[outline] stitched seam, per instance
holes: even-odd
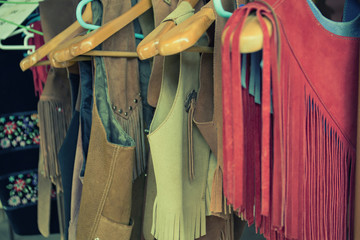
[[[272,7],[274,10],[278,8],[285,0],[279,0],[275,2]]]
[[[180,57],[179,62],[180,66],[179,73],[178,79],[179,78],[175,95],[173,103],[165,119],[158,125],[156,129],[152,130],[150,124],[150,131],[148,135],[149,138],[161,128],[162,130],[162,126],[164,126],[167,121],[172,117],[173,113],[175,110],[175,106],[179,100],[177,99],[182,96],[180,96],[180,86],[181,88],[183,84],[180,78],[181,70],[181,58],[183,57]],[[162,99],[164,94],[164,89],[162,92],[160,89],[160,93],[159,97],[158,102],[159,103],[161,99],[163,101],[165,99]],[[159,114],[158,111],[155,110],[154,116],[153,119]],[[162,89],[164,88],[160,88]],[[164,76],[163,77],[164,79]]]
[[[92,240],[92,237],[93,239],[95,233],[98,228],[99,223],[100,219],[105,203],[111,184],[111,180],[113,179],[114,171],[114,166],[116,162],[116,158],[118,154],[119,147],[115,145],[115,149],[113,151],[112,158],[110,166],[110,173],[105,186],[100,203],[100,208],[99,206],[96,214],[96,218],[92,228],[92,231],[90,235]]]
[[[280,24],[285,37],[285,39],[287,43],[289,46],[291,53],[301,70],[306,80],[310,87],[313,91],[316,96],[319,100],[320,103],[328,114],[332,120],[338,128],[346,141],[348,142],[351,147],[355,148],[355,147],[347,136],[343,131],[340,125],[336,119],[333,115],[328,109],[325,105],[322,99],[318,94],[314,87],[313,87],[312,83],[309,78],[299,60],[295,54],[293,49],[287,37],[286,32],[282,23],[279,20],[279,24]]]

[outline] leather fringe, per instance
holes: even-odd
[[[194,155],[193,136],[193,119],[195,108],[195,100],[193,99],[191,99],[189,112],[188,115],[188,153],[189,177],[190,181],[193,181],[195,177],[194,162]]]
[[[38,105],[38,109],[40,128],[40,134],[41,142],[40,140],[41,150],[43,155],[44,161],[44,176],[50,178],[54,184],[56,184],[61,174],[59,165],[58,160],[58,153],[60,149],[64,139],[71,120],[71,111],[67,111],[64,105],[61,101],[49,99],[49,100],[40,99]]]
[[[308,95],[306,102],[307,109],[306,120],[306,147],[307,157],[304,164],[305,178],[305,182],[303,198],[305,212],[304,219],[304,237],[308,239],[347,239],[351,231],[351,220],[353,200],[353,182],[354,178],[355,150],[343,136],[337,126],[327,116],[326,111],[318,101],[318,100]]]
[[[213,182],[211,190],[211,195],[210,210],[212,214],[213,215],[224,218],[228,217],[228,214],[232,213],[231,212],[231,208],[227,203],[226,199],[223,193],[223,173],[221,167],[218,165],[215,170],[214,175]]]
[[[120,124],[126,133],[132,138],[133,138],[136,144],[135,155],[135,159],[133,171],[133,181],[144,172],[147,166],[146,154],[145,141],[144,127],[143,120],[143,108],[140,100],[136,107],[130,115],[128,119],[117,118]]]
[[[184,211],[169,211],[164,203],[159,202],[157,198],[156,198],[154,203],[152,228],[151,232],[153,236],[157,239],[165,239],[182,240],[186,240],[198,238],[206,234],[206,218],[205,201],[201,201],[198,205],[187,206]]]

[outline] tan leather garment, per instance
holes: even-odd
[[[61,178],[57,155],[65,137],[67,129],[70,123],[72,111],[71,108],[71,100],[70,87],[66,69],[57,69],[51,68],[49,72],[45,86],[38,105],[38,109],[40,121],[41,151],[41,157],[39,163],[39,186],[38,197],[39,201],[38,218],[38,226],[41,234],[46,237],[50,234],[49,228],[50,206],[51,182],[55,183],[58,189],[58,193],[62,192]],[[44,35],[45,44],[46,43],[74,22],[73,18],[75,6],[73,0],[50,0],[39,4],[41,19],[41,23]],[[58,17],[58,9],[61,9],[61,18]]]

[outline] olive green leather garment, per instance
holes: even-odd
[[[163,76],[158,105],[148,135],[155,174],[157,194],[154,204],[152,234],[158,240],[189,240],[201,237],[206,234],[206,216],[208,203],[206,203],[207,196],[207,184],[210,156],[210,149],[196,126],[192,126],[192,131],[188,131],[192,123],[189,124],[189,105],[193,99],[194,94],[199,90],[199,71],[200,57],[199,53],[185,53],[178,55],[170,56],[165,58]],[[189,142],[192,139],[194,177],[192,179],[189,170]]]
[[[164,56],[158,55],[153,57],[152,65],[151,74],[149,81],[148,91],[147,98],[149,105],[156,107],[158,100],[159,95],[163,69]],[[152,4],[153,8],[152,8],[154,20],[154,28],[158,27],[162,22],[164,18],[168,16],[171,12],[175,10],[179,1],[180,0],[152,0]]]

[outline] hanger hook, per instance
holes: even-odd
[[[86,29],[93,30],[95,30],[101,26],[99,26],[95,25],[86,23],[83,19],[82,16],[82,9],[85,8],[83,7],[94,0],[81,0],[78,4],[76,10],[76,16],[77,20],[82,27]],[[135,33],[135,37],[138,39],[144,39],[144,36],[141,34]]]
[[[231,12],[225,11],[222,5],[222,4],[221,0],[213,0],[214,7],[218,15],[224,18],[230,18],[232,14]]]
[[[81,0],[77,6],[76,11],[76,16],[77,20],[83,28],[91,30],[94,30],[100,27],[100,26],[95,25],[86,23],[83,19],[82,16],[82,10],[84,6],[92,1],[93,0]]]

